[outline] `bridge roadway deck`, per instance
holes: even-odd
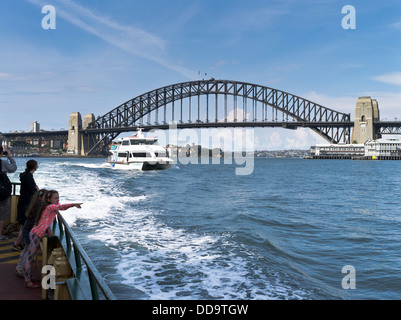
[[[206,128],[223,128],[246,127],[261,128],[272,127],[280,127],[288,129],[295,129],[305,127],[313,128],[324,127],[331,127],[335,128],[340,127],[347,127],[352,128],[354,125],[354,121],[324,122],[311,122],[283,121],[261,122],[242,121],[232,122],[199,122],[195,121],[193,122],[182,123],[178,122],[176,125],[176,129],[186,129],[191,128],[195,129]],[[90,133],[94,134],[112,132],[127,132],[136,131],[138,127],[144,128],[144,131],[157,130],[157,129],[164,130],[172,128],[169,124],[164,123],[160,124],[157,123],[153,124],[139,124],[129,127],[99,128],[81,129],[80,132],[85,134]],[[38,133],[24,132],[2,133],[3,137],[11,140],[15,139],[36,138],[44,139],[45,140],[50,139],[56,140],[62,138],[68,138],[68,130],[62,130],[60,131],[47,131]],[[386,128],[390,127],[395,128],[401,128],[401,121],[381,121],[374,124],[378,128]]]
[[[205,128],[218,128],[251,127],[258,128],[269,127],[279,127],[291,129],[295,129],[299,127],[354,127],[354,121],[324,122],[319,122],[277,121],[266,122],[266,121],[261,122],[243,121],[238,121],[234,122],[217,122],[211,121],[207,122],[199,121],[181,123],[179,122],[174,124],[177,129],[185,129],[192,128],[196,129]],[[81,133],[96,133],[119,132],[125,132],[136,131],[138,127],[144,128],[144,131],[154,130],[158,129],[163,130],[171,129],[171,125],[166,123],[142,124],[137,124],[132,126],[126,127],[100,128],[79,129]],[[68,137],[68,133],[67,129],[62,131],[43,131],[38,133],[28,132],[23,132],[3,133],[3,136],[7,139],[27,138],[54,139],[62,137]]]
[[[19,257],[20,252],[13,250],[12,246],[14,239],[10,239],[5,241],[0,241],[0,300],[43,300],[41,295],[42,289],[40,288],[28,288],[24,287],[24,278],[18,277],[15,273],[15,269],[17,265]]]
[[[265,128],[269,127],[272,128],[279,127],[287,129],[296,129],[300,127],[308,127],[312,128],[319,127],[353,127],[354,122],[290,122],[292,121],[284,122],[243,122],[240,121],[236,122],[198,122],[186,123],[164,124],[151,124],[153,125],[146,124],[127,127],[105,128],[89,128],[80,130],[81,133],[96,133],[119,132],[127,132],[136,131],[138,127],[143,128],[143,131],[147,131],[161,129],[159,130],[176,129],[191,129],[214,128],[242,128],[246,127],[253,128]]]

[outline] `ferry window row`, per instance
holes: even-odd
[[[130,153],[130,158],[134,158],[132,157],[139,158],[147,158],[152,157],[150,153],[141,152],[143,153],[136,152],[138,153]],[[168,157],[167,153],[165,152],[155,152],[155,156],[158,157]],[[127,153],[125,152],[119,152],[118,155],[119,158],[125,158],[127,157]]]
[[[131,159],[133,157],[138,158],[147,158],[152,156],[148,153],[131,153],[130,156]],[[127,153],[118,153],[118,157],[122,158],[126,158],[127,157]]]
[[[152,145],[156,144],[155,141],[143,140],[135,140],[133,139],[129,141],[128,140],[124,140],[122,143],[123,146],[134,145]]]

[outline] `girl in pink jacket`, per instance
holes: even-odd
[[[36,222],[29,235],[30,239],[30,244],[28,253],[26,254],[26,258],[24,271],[25,281],[25,287],[33,288],[37,288],[40,286],[33,283],[31,279],[31,271],[35,264],[34,262],[34,258],[40,246],[41,239],[45,236],[46,232],[52,237],[53,233],[50,228],[55,218],[59,212],[59,210],[66,210],[73,207],[81,208],[81,203],[63,204],[65,205],[59,204],[59,195],[57,191],[52,190],[47,193],[46,199],[43,201],[43,205],[40,209]]]

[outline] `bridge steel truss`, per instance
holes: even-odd
[[[377,132],[382,135],[385,134],[401,134],[401,125],[400,121],[381,121],[377,123],[375,123],[375,127]]]
[[[176,123],[178,128],[231,127],[282,127],[290,129],[295,129],[299,127],[308,127],[331,143],[350,143],[350,131],[354,124],[350,115],[333,110],[308,100],[283,91],[259,85],[235,81],[211,79],[185,82],[167,86],[150,91],[124,103],[99,118],[83,131],[92,147],[87,154],[93,154],[102,150],[122,132],[134,131],[139,127],[146,129],[168,129],[170,123]]]

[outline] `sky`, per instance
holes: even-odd
[[[68,128],[69,115],[73,112],[90,113],[100,116],[132,98],[157,88],[202,77],[241,81],[272,87],[305,98],[332,109],[351,114],[352,120],[357,97],[370,96],[378,101],[382,119],[401,119],[401,2],[397,0],[378,1],[374,0],[246,0],[145,0],[0,0],[0,88],[1,132],[29,130],[31,122],[38,121],[43,130]],[[267,150],[300,148],[305,149],[324,140],[308,129],[289,130],[273,128],[254,129],[254,149]],[[50,12],[41,10],[46,4],[55,7],[55,29],[44,29],[41,22]],[[343,19],[349,16],[341,10],[349,4],[355,8],[355,29],[343,28]]]

